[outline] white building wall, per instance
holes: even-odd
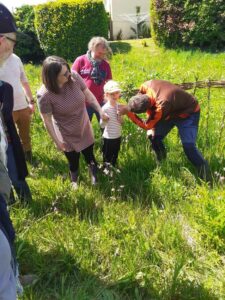
[[[131,26],[132,27],[136,29],[136,24],[133,22],[136,22],[136,7],[139,6],[140,8],[140,18],[145,17],[146,22],[149,27],[150,19],[149,21],[150,7],[150,0],[104,0],[105,6],[107,11],[110,13],[112,22],[112,27],[113,37],[115,40],[120,30],[122,30],[122,39],[127,39],[131,37],[131,36],[135,36],[135,33],[131,30]]]

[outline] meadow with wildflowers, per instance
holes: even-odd
[[[32,273],[37,275],[38,279],[34,285],[26,288],[21,299],[31,300],[118,300],[146,300],[225,299],[225,132],[225,89],[196,89],[195,94],[201,104],[201,117],[198,140],[198,146],[210,163],[214,179],[213,189],[197,178],[195,171],[185,157],[175,128],[168,136],[166,142],[168,157],[166,161],[158,165],[148,143],[145,132],[126,119],[123,126],[123,139],[117,168],[111,170],[110,174],[99,174],[99,184],[92,188],[84,160],[80,160],[81,180],[78,191],[71,190],[66,160],[63,155],[57,151],[45,130],[38,112],[33,117],[32,135],[33,149],[36,165],[29,165],[30,175],[28,180],[33,196],[33,202],[26,206],[16,203],[9,209],[17,232],[17,255],[22,274]],[[169,80],[175,83],[214,79],[224,79],[225,61],[225,53],[210,53],[197,50],[166,50],[155,46],[150,38],[144,43],[138,40],[114,42],[112,46],[114,53],[110,63],[114,79],[120,82],[125,92],[122,100],[144,81],[154,78]],[[41,84],[40,75],[41,67],[27,64],[26,69],[34,95]],[[98,160],[101,164],[101,135],[96,121],[94,127],[96,137],[95,152]]]

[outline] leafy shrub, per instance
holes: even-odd
[[[20,32],[24,33],[25,34],[21,36],[21,38],[19,34],[18,43],[15,49],[15,53],[24,61],[26,62],[30,61],[35,62],[39,62],[44,56],[44,54],[41,48],[38,40],[36,31],[34,25],[34,10],[32,6],[28,5],[24,5],[16,9],[14,16],[16,21],[17,26]]]
[[[225,29],[225,12],[224,14],[225,5],[223,0],[202,0],[198,1],[190,0],[152,0],[151,3],[150,14],[152,35],[157,44],[169,47],[191,46],[204,47],[215,49],[219,49],[225,47],[225,37],[224,33]]]
[[[46,55],[58,55],[68,60],[72,60],[79,55],[86,52],[88,41],[94,36],[102,36],[107,38],[108,32],[108,18],[104,8],[103,2],[100,0],[71,0],[65,1],[50,2],[45,4],[39,5],[35,7],[35,24],[42,49],[43,49]]]

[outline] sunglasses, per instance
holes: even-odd
[[[14,42],[14,43],[16,46],[17,42],[16,40],[9,37],[5,35],[0,35],[0,37],[4,37],[12,42]]]

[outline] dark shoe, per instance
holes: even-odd
[[[30,163],[31,165],[33,161],[32,156],[32,151],[26,151],[24,152],[26,161]]]
[[[159,163],[166,159],[167,155],[167,152],[165,147],[162,141],[159,139],[155,137],[152,137],[151,135],[148,137],[153,150],[155,152],[157,160],[158,163],[159,161]]]
[[[19,276],[19,280],[20,282],[23,287],[30,286],[34,284],[38,281],[38,276],[33,274],[28,274],[26,275],[21,275]]]
[[[78,171],[72,172],[70,170],[71,183],[72,189],[75,190],[78,188]]]
[[[26,181],[25,180],[21,182],[19,186],[14,186],[15,189],[19,199],[20,199],[21,202],[26,204],[32,201],[32,197],[30,189]]]
[[[210,185],[214,184],[213,183],[213,179],[211,171],[209,165],[207,161],[205,161],[205,163],[199,166],[197,166],[197,171],[199,178],[200,178],[205,181],[211,184]]]
[[[96,185],[97,183],[97,169],[98,169],[96,164],[92,163],[94,164],[90,164],[89,167],[89,172],[91,179],[91,183],[92,185]]]
[[[7,204],[10,205],[14,204],[16,202],[15,199],[13,189],[11,189],[10,194],[9,200]]]

